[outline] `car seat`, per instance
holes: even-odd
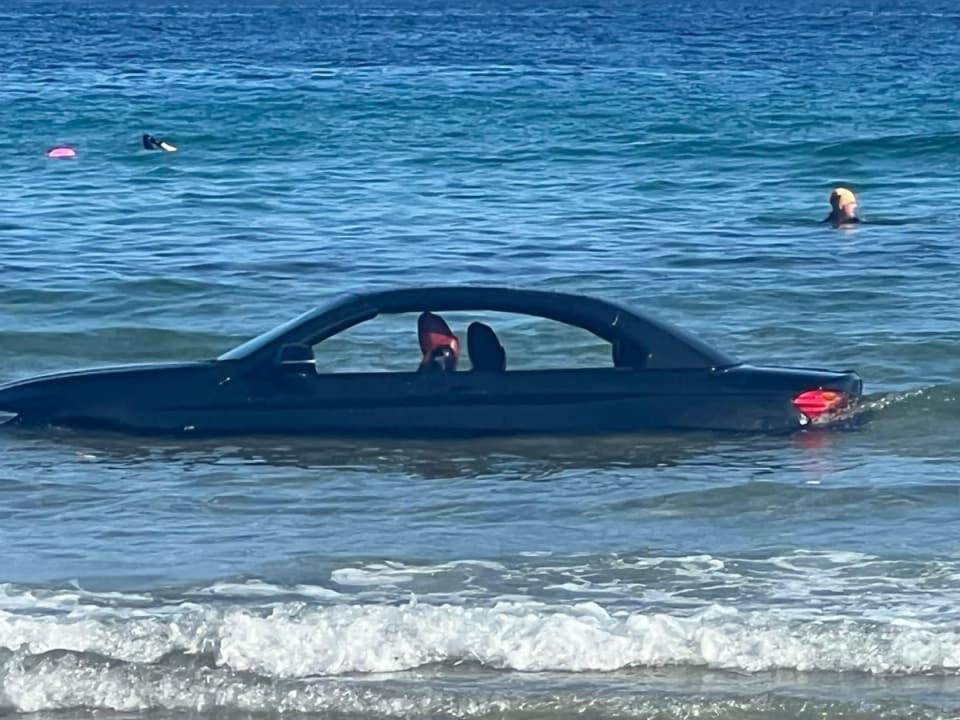
[[[504,371],[506,366],[506,356],[505,351],[492,328],[482,322],[472,322],[468,328],[468,351],[473,370],[479,371],[500,372]]]
[[[423,312],[418,319],[418,338],[422,356],[419,371],[438,371],[451,372],[456,370],[460,351],[459,340],[453,333],[445,321],[439,316],[429,312]]]

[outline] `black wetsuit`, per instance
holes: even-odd
[[[858,217],[854,217],[838,221],[833,219],[832,213],[826,218],[821,222],[826,223],[831,223],[835,226],[838,226],[850,224],[861,224],[862,220]]]

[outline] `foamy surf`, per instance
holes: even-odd
[[[520,682],[505,682],[502,677],[480,673],[436,674],[403,680],[319,680],[288,682],[239,674],[215,668],[187,667],[173,663],[140,667],[66,655],[50,655],[30,661],[17,658],[0,661],[5,680],[0,695],[0,711],[30,713],[80,711],[112,714],[150,712],[153,717],[180,717],[183,712],[199,717],[222,717],[237,713],[255,713],[269,717],[308,713],[331,714],[337,717],[550,718],[610,717],[675,719],[702,718],[813,718],[834,717],[856,720],[911,717],[920,720],[947,717],[941,708],[910,701],[910,696],[892,699],[865,685],[861,699],[853,703],[835,688],[814,699],[793,697],[772,683],[747,689],[743,697],[730,697],[702,676],[694,679],[659,677],[624,677],[608,685],[575,683],[564,677],[525,678]]]
[[[343,604],[318,606],[302,602],[272,603],[258,607],[197,603],[151,608],[77,608],[64,614],[0,611],[0,647],[28,659],[58,652],[91,655],[128,664],[151,665],[172,654],[207,657],[214,667],[271,678],[289,679],[362,673],[396,673],[437,665],[473,664],[485,668],[526,672],[608,672],[637,668],[676,667],[706,668],[749,673],[774,670],[854,672],[890,675],[930,674],[951,676],[960,672],[960,631],[955,623],[892,619],[884,623],[827,613],[813,619],[787,609],[745,611],[719,603],[694,612],[678,613],[609,610],[596,602],[555,605],[539,602],[498,602],[484,606],[432,604],[426,599],[414,598],[402,605]]]

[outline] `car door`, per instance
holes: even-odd
[[[258,416],[258,424],[276,432],[308,434],[391,436],[444,435],[455,432],[454,410],[450,402],[450,380],[444,373],[389,372],[341,373],[292,372],[273,370],[251,383],[249,410]]]
[[[462,371],[448,374],[445,379],[447,383],[447,404],[451,431],[462,436],[486,436],[502,434],[504,430],[505,406],[502,393],[498,392],[498,378],[504,373],[496,372]]]
[[[523,371],[504,372],[490,391],[502,402],[504,414],[503,431],[509,433],[622,432],[657,428],[697,426],[695,417],[699,398],[704,397],[706,372],[679,370],[637,370],[629,368],[598,368],[590,369]]]

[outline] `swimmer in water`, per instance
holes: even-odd
[[[857,224],[862,222],[857,215],[857,199],[854,193],[846,187],[835,187],[830,196],[830,201],[832,209],[830,214],[825,218],[824,222],[829,222],[835,227],[839,227],[844,225]]]
[[[174,152],[178,149],[174,145],[164,140],[156,138],[153,136],[145,133],[142,137],[142,143],[144,148],[150,150],[159,149],[168,152]]]

